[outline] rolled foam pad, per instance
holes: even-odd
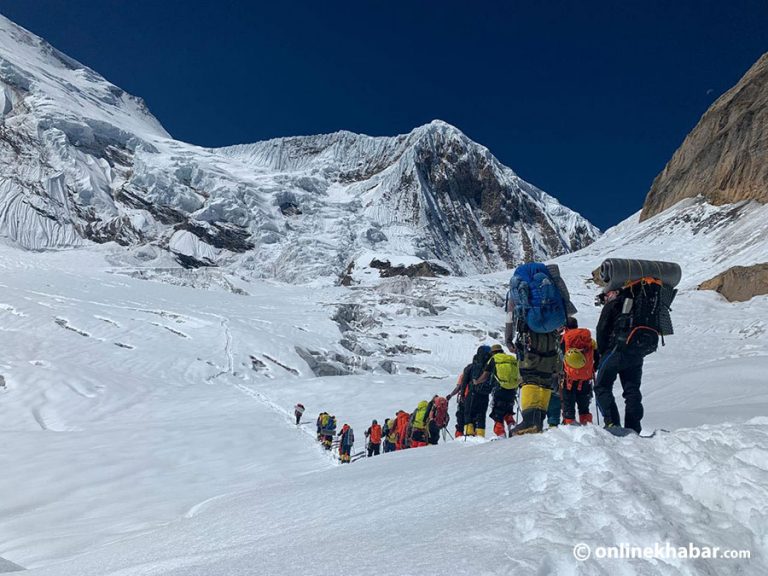
[[[604,261],[600,268],[600,278],[605,283],[604,292],[620,289],[628,282],[632,282],[647,277],[658,278],[664,285],[674,288],[680,282],[682,275],[681,267],[677,264],[670,262],[611,258]]]

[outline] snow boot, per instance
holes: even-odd
[[[505,427],[503,422],[495,422],[494,427],[494,432],[496,436],[501,437],[506,437],[506,432]]]
[[[475,436],[475,428],[473,424],[466,424],[464,430],[464,435],[467,436]]]
[[[593,423],[593,417],[591,413],[586,413],[588,414],[580,414],[579,417],[579,421],[581,425],[589,424]]]

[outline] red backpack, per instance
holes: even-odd
[[[443,428],[447,426],[449,421],[448,410],[448,400],[444,397],[437,397],[433,402],[433,410],[432,419],[439,428]]]
[[[566,359],[564,366],[567,378],[572,381],[584,381],[592,379],[594,375],[594,352],[593,341],[591,333],[588,329],[582,328],[566,329],[563,335],[564,348]],[[574,354],[583,362],[583,366],[571,365],[568,361],[569,351]]]

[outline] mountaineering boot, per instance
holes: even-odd
[[[454,438],[459,438],[463,436],[463,431],[459,430],[456,430],[455,433]]]
[[[593,423],[593,417],[591,413],[586,413],[588,414],[580,414],[579,417],[579,421],[581,425],[589,424]]]
[[[495,422],[494,427],[494,432],[496,436],[501,437],[506,437],[506,431],[503,422],[499,421],[500,422]]]
[[[475,428],[473,424],[466,424],[464,430],[464,435],[467,436],[474,436],[475,434]]]
[[[476,430],[476,435],[479,437],[485,437],[485,429],[479,428],[477,429]]]
[[[566,425],[578,425],[575,419],[568,418],[564,418],[563,420],[563,424]]]

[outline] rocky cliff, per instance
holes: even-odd
[[[686,198],[692,198],[700,195],[712,204],[719,205],[751,199],[763,203],[768,202],[768,53],[765,53],[750,69],[736,85],[723,95],[709,108],[660,174],[656,177],[648,194],[641,215],[641,221],[654,216]]]

